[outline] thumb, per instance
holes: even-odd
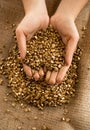
[[[76,49],[77,45],[77,42],[79,42],[72,39],[71,38],[68,42],[68,44],[66,46],[66,52],[65,59],[66,65],[70,67],[72,61],[73,55]]]
[[[17,28],[16,31],[16,35],[19,49],[20,53],[21,60],[22,59],[24,59],[26,54],[26,37],[23,31],[22,30],[22,29]]]

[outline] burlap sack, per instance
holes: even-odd
[[[71,118],[71,121],[69,125],[69,123],[61,122],[60,120],[63,115],[63,108],[58,107],[56,108],[48,107],[44,109],[44,114],[36,108],[31,106],[31,112],[24,112],[25,109],[21,109],[20,105],[17,102],[15,108],[13,108],[11,104],[15,101],[12,95],[8,96],[8,101],[6,102],[5,103],[3,99],[6,97],[6,93],[11,90],[10,89],[6,87],[6,82],[1,86],[0,87],[0,130],[17,130],[18,126],[22,126],[22,130],[31,130],[31,127],[35,126],[36,128],[37,126],[37,130],[41,130],[41,126],[44,124],[49,127],[53,130],[89,130],[90,128],[90,86],[90,70],[86,69],[90,66],[90,37],[90,18],[89,21],[87,25],[88,29],[87,31],[85,40],[80,40],[81,47],[83,48],[83,55],[82,55],[79,67],[79,83],[77,87],[76,88],[76,97],[72,99],[71,103],[67,106],[69,113],[67,116]],[[3,53],[0,54],[0,58],[2,57],[6,57],[8,53],[9,48],[12,46],[13,42],[13,30],[11,25],[14,24],[12,23],[18,24],[23,17],[24,13],[22,5],[20,1],[16,0],[12,1],[12,0],[5,1],[7,0],[0,0],[0,48],[3,48]],[[77,25],[81,36],[81,27],[87,23],[88,17],[90,10],[89,11],[90,6],[90,2],[89,2],[85,9],[82,11],[77,20]],[[47,4],[50,16],[52,14],[53,14],[59,2],[58,0],[51,0],[47,0]],[[37,115],[38,119],[39,120],[34,120],[35,115],[36,117]],[[11,111],[7,113],[7,109]]]

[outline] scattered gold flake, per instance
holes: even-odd
[[[23,127],[19,126],[18,125],[17,130],[22,130],[22,128]]]
[[[33,118],[36,120],[39,118],[36,116]]]
[[[37,130],[37,128],[36,127],[32,127],[32,129],[30,130]]]
[[[0,77],[0,85],[2,85],[3,81],[2,77],[1,79]]]

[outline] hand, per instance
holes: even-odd
[[[18,26],[16,30],[16,34],[18,43],[19,51],[20,51],[20,55],[21,59],[24,59],[26,54],[26,40],[30,40],[31,38],[35,33],[37,31],[41,29],[43,29],[47,28],[47,27],[49,23],[49,18],[47,13],[46,6],[44,0],[41,0],[37,1],[36,0],[37,4],[33,3],[35,4],[32,3],[35,2],[35,0],[30,4],[29,3],[30,7],[30,11],[28,6],[28,10],[26,12],[25,16],[21,22]],[[39,72],[35,71],[33,75],[34,79],[37,80],[44,75],[44,73],[42,69]],[[24,70],[29,77],[31,78],[32,76],[32,71],[30,67],[24,64],[24,66],[23,64]],[[29,5],[26,2],[27,6]]]
[[[65,75],[69,68],[71,64],[73,55],[77,45],[79,39],[79,35],[75,24],[74,22],[76,18],[81,10],[85,5],[88,1],[89,0],[78,0],[80,1],[72,0],[62,0],[59,5],[55,13],[51,18],[50,22],[53,26],[59,33],[62,38],[62,39],[66,46],[65,64],[59,71],[60,72],[52,72],[48,71],[46,75],[46,81],[50,84],[61,83],[64,78]]]
[[[75,50],[79,39],[79,35],[75,24],[73,18],[68,16],[64,16],[66,15],[64,13],[62,18],[60,15],[60,13],[58,14],[54,14],[56,15],[52,16],[50,22],[55,29],[57,30],[61,37],[63,42],[65,43],[66,48],[65,61],[65,65],[57,72],[52,71],[54,72],[52,72],[48,71],[46,75],[46,81],[50,84],[61,83],[63,80],[71,64],[73,56]]]

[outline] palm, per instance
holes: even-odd
[[[76,48],[77,43],[79,39],[79,37],[77,29],[73,20],[69,18],[68,19],[64,19],[60,20],[62,19],[59,20],[59,18],[53,17],[51,19],[51,23],[53,27],[57,30],[62,38],[62,39],[66,46],[65,62],[65,65],[58,71],[60,72],[47,72],[46,77],[46,81],[51,84],[55,84],[57,81],[57,83],[61,83],[64,78],[65,75],[68,70],[69,66],[70,67],[72,60],[73,54]]]
[[[30,13],[30,14],[25,16],[18,27],[16,31],[17,41],[18,39],[18,44],[20,52],[20,55],[21,59],[24,59],[26,54],[26,40],[30,40],[30,39],[35,33],[37,31],[40,29],[47,28],[49,21],[48,15],[45,15],[41,16],[43,15],[38,15],[38,17],[35,17],[36,13],[35,15],[35,11],[34,13]],[[24,66],[23,64],[24,70],[29,77],[31,78],[32,76],[32,72],[31,68],[24,64]],[[41,69],[38,73],[36,70],[34,74],[33,75],[33,76],[36,80],[40,78],[40,76],[43,76],[44,74],[43,70]]]

